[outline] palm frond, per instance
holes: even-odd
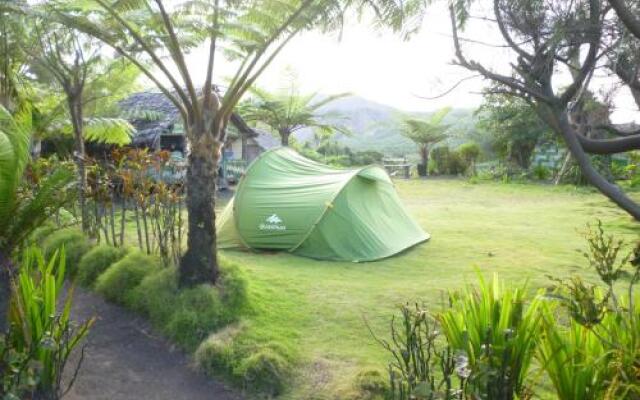
[[[71,185],[74,179],[73,172],[65,168],[58,168],[41,183],[39,188],[30,199],[26,199],[13,211],[13,215],[10,219],[11,223],[7,229],[8,233],[7,236],[9,248],[21,243],[39,226],[55,213],[59,208],[68,203],[72,194]]]
[[[29,157],[29,149],[30,131],[19,124],[27,120],[26,114],[28,110],[21,111],[22,114],[16,118],[7,110],[0,105],[0,233],[6,228],[16,201],[16,192],[23,172]]]

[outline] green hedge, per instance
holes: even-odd
[[[75,277],[81,257],[90,250],[91,244],[88,238],[77,228],[66,228],[51,233],[42,243],[45,258],[48,259],[59,249],[63,246],[65,247],[66,261],[66,267],[68,276]]]
[[[96,282],[95,287],[98,293],[102,294],[108,301],[124,305],[132,305],[135,297],[131,293],[146,276],[161,269],[162,262],[158,257],[145,254],[139,251],[132,251],[119,261],[108,268],[103,274],[99,276]]]
[[[126,249],[118,248],[107,245],[100,245],[93,248],[83,255],[78,265],[77,279],[80,284],[86,287],[92,287],[99,276],[113,264],[120,260],[126,255],[127,251]]]

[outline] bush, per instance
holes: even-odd
[[[440,327],[449,344],[455,351],[464,352],[470,369],[469,388],[475,393],[479,393],[483,398],[500,399],[511,399],[525,394],[528,390],[527,383],[528,374],[541,331],[540,312],[542,300],[539,296],[532,299],[528,299],[526,287],[516,288],[505,287],[496,277],[489,284],[480,276],[480,284],[478,289],[468,289],[463,292],[451,294],[449,301],[452,307],[436,316]]]
[[[429,168],[430,174],[441,175],[456,175],[464,173],[467,168],[467,166],[458,151],[451,151],[447,145],[434,148],[431,152],[431,162]]]
[[[377,369],[363,369],[356,375],[355,382],[356,390],[361,394],[358,397],[365,399],[384,398],[390,390],[388,375]]]
[[[168,267],[148,275],[141,282],[131,293],[131,301],[130,305],[134,311],[145,314],[148,316],[152,324],[162,330],[169,321],[176,308],[178,287],[177,284],[177,269],[174,267]]]
[[[220,287],[221,299],[227,312],[235,314],[241,313],[248,304],[247,297],[246,280],[242,274],[240,269],[237,264],[223,257],[220,257],[221,272]]]
[[[242,385],[248,390],[265,393],[268,397],[280,394],[291,377],[293,356],[292,351],[282,344],[272,341],[265,342],[263,337],[255,339],[244,334],[244,327],[240,324],[226,326],[227,327],[210,336],[200,344],[195,353],[196,365],[207,374],[217,376],[224,376]]]
[[[264,348],[247,357],[242,360],[236,369],[234,369],[234,374],[241,377],[246,388],[259,391],[269,396],[276,396],[281,394],[292,370],[292,367],[287,359],[277,352],[269,348]]]
[[[545,166],[540,164],[534,167],[532,171],[532,175],[534,179],[539,180],[546,180],[550,178],[551,176],[551,170]]]
[[[230,314],[226,313],[219,294],[218,289],[210,285],[204,284],[198,286],[180,291],[177,297],[177,302],[174,311],[165,327],[165,330],[169,337],[186,349],[190,350],[194,350],[200,342],[206,338],[210,333],[230,323],[233,318]]]
[[[241,331],[242,327],[238,325],[231,325],[211,335],[204,341],[199,346],[195,353],[195,360],[197,366],[210,375],[221,375],[232,376],[234,368],[238,363],[238,356],[234,344],[235,339]]]
[[[222,258],[220,284],[215,286],[205,284],[179,291],[177,285],[177,271],[175,267],[165,268],[144,277],[139,285],[133,289],[129,297],[129,305],[136,311],[148,315],[152,323],[186,350],[193,350],[212,332],[237,320],[247,303],[246,288],[246,283],[236,265]]]
[[[63,250],[47,261],[37,247],[31,247],[23,251],[23,259],[11,291],[11,301],[8,312],[8,330],[0,336],[0,369],[3,373],[2,391],[3,399],[33,398],[22,391],[35,385],[37,398],[50,399],[60,399],[64,391],[61,382],[64,367],[67,363],[72,352],[88,333],[95,319],[91,318],[81,324],[73,323],[69,313],[73,300],[73,290],[64,290],[65,267],[63,259],[65,255]],[[68,311],[55,312],[57,307]]]
[[[48,221],[43,224],[34,230],[31,234],[29,240],[30,243],[38,245],[42,245],[43,241],[49,237],[52,233],[59,228],[53,223]]]
[[[108,300],[120,304],[131,305],[133,297],[132,292],[135,287],[140,284],[144,277],[160,269],[162,264],[160,259],[154,256],[147,255],[138,251],[133,251],[107,269],[97,280],[95,286],[96,290]]]
[[[123,258],[126,254],[126,250],[121,248],[117,248],[107,245],[100,245],[95,247],[82,256],[78,265],[78,274],[77,278],[79,283],[86,287],[91,287],[99,276],[113,264]]]
[[[79,230],[75,228],[66,228],[54,232],[43,241],[42,247],[46,258],[50,258],[54,252],[64,246],[66,255],[66,263],[67,275],[71,277],[75,277],[81,257],[91,248],[91,244],[84,234]]]

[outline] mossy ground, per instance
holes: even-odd
[[[378,335],[386,335],[390,318],[400,303],[417,301],[433,308],[440,308],[444,293],[475,282],[476,269],[486,274],[496,273],[505,280],[518,283],[528,279],[531,289],[550,285],[548,275],[563,277],[577,272],[588,279],[594,276],[584,268],[583,256],[576,250],[584,249],[583,231],[587,223],[600,218],[609,232],[633,239],[640,231],[638,225],[600,194],[590,189],[529,184],[469,183],[463,180],[428,180],[396,181],[397,189],[407,209],[432,237],[430,241],[389,259],[371,263],[325,262],[302,258],[285,253],[257,253],[226,251],[223,256],[239,265],[249,282],[248,292],[253,311],[244,321],[243,340],[272,341],[282,344],[301,364],[281,399],[340,398],[342,393],[350,393],[360,371],[369,368],[384,368],[389,357],[370,337],[365,320]]]

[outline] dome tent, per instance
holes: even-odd
[[[265,152],[250,165],[238,186],[236,194],[218,218],[218,248],[240,248],[285,250],[297,255],[326,260],[371,261],[391,256],[421,242],[428,240],[429,236],[409,216],[402,205],[390,179],[385,170],[378,166],[370,166],[358,169],[337,169],[309,160],[289,148],[278,148]]]

